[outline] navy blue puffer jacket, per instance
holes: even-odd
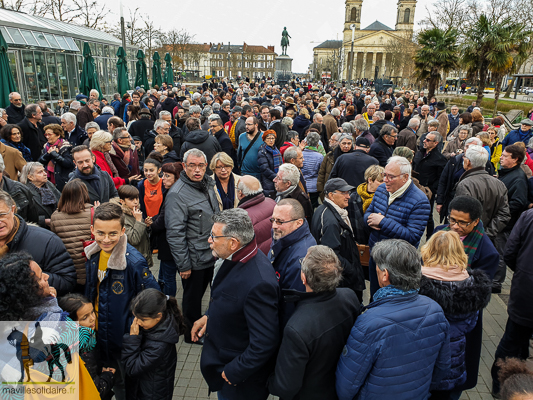
[[[338,364],[336,374],[336,389],[339,400],[381,400],[385,399],[404,400],[421,400],[429,398],[430,385],[439,381],[448,373],[450,364],[449,329],[448,323],[440,306],[429,298],[416,293],[385,297],[371,303],[363,314],[358,317],[351,332]]]
[[[479,270],[473,270],[469,278],[462,281],[442,281],[432,279],[422,276],[420,293],[429,297],[434,300],[441,306],[450,325],[450,336],[451,368],[449,373],[433,390],[451,390],[465,383],[467,378],[467,373],[465,361],[466,339],[466,334],[474,329],[479,315],[479,311],[486,307],[490,299],[491,289],[491,281],[485,273]]]
[[[374,196],[372,202],[365,213],[364,218],[365,223],[371,213],[380,213],[385,216],[380,225],[380,230],[371,229],[369,241],[370,247],[381,240],[392,239],[401,239],[405,240],[417,248],[422,235],[426,227],[430,212],[430,205],[426,195],[412,183],[403,194],[403,195],[395,199],[390,206],[388,204],[389,192],[387,192],[385,184],[380,185],[376,191]]]

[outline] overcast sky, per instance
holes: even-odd
[[[283,27],[286,26],[291,38],[287,54],[293,58],[293,72],[307,72],[308,66],[312,61],[313,47],[328,39],[341,40],[344,24],[345,0],[310,1],[306,0],[275,0],[253,3],[248,0],[232,0],[228,1],[212,0],[180,0],[157,0],[157,8],[152,1],[140,0],[123,0],[124,14],[127,22],[128,7],[133,10],[138,7],[143,14],[148,16],[164,29],[184,29],[194,35],[194,41],[201,43],[222,43],[241,44],[245,42],[251,45],[274,45],[276,53],[281,54],[280,44]],[[368,26],[376,19],[393,29],[396,21],[397,0],[364,0],[360,28]],[[415,29],[418,29],[418,23],[426,14],[426,4],[430,4],[428,0],[418,0],[415,16]],[[118,20],[120,16],[120,6],[118,0],[107,4]],[[251,4],[258,5],[251,8]]]

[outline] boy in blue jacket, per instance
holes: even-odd
[[[86,266],[87,278],[85,290],[85,295],[93,304],[97,318],[96,322],[97,340],[101,348],[101,360],[116,369],[114,390],[117,400],[125,399],[123,369],[120,363],[122,342],[123,335],[129,331],[133,318],[130,308],[130,301],[140,292],[146,288],[160,289],[149,269],[145,258],[132,246],[127,243],[127,238],[125,234],[125,217],[119,204],[105,203],[95,209],[91,231],[96,241],[84,249],[87,259]]]

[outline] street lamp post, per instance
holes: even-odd
[[[121,32],[122,46],[124,50],[126,50],[126,46],[125,29],[125,24],[123,15],[123,11],[122,0],[120,3],[120,16]]]
[[[352,29],[351,47],[351,51],[350,53],[351,55],[349,67],[348,80],[349,84],[352,80],[353,67],[354,59],[354,40],[355,24],[351,24],[350,27],[351,31]]]
[[[228,79],[229,79],[231,74],[230,69],[230,63],[231,45],[229,41],[228,44],[228,48],[227,59],[228,75]]]

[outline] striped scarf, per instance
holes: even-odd
[[[473,231],[464,238],[463,243],[465,252],[468,257],[468,268],[470,268],[473,261],[474,256],[484,235],[484,230],[483,223],[480,221],[477,226],[473,230]],[[450,231],[449,224],[442,230],[446,231]]]
[[[229,131],[229,136],[233,145],[234,149],[237,149],[237,145],[235,135],[235,130],[238,120],[238,118],[232,125],[230,130]]]

